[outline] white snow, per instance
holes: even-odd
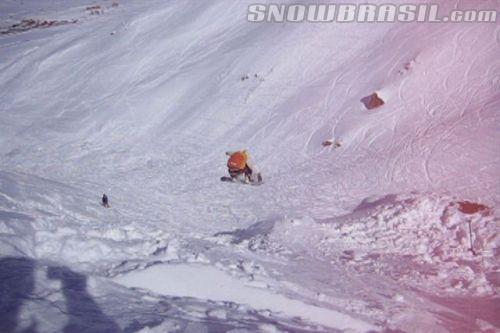
[[[0,282],[0,299],[0,332],[35,328],[37,332],[79,331],[96,332],[328,332],[332,331],[489,332],[500,329],[498,314],[499,293],[500,114],[500,30],[497,24],[473,23],[441,24],[434,23],[260,24],[245,22],[249,1],[215,1],[5,0],[0,2]],[[254,187],[219,182],[225,173],[226,151],[247,148],[263,173],[264,185]],[[455,8],[499,9],[497,1],[440,1],[442,12]],[[360,100],[375,92],[386,101],[382,107],[367,111]],[[472,215],[459,209],[464,200],[488,207]],[[98,203],[103,193],[109,195],[111,208],[105,209]],[[22,31],[12,26],[25,20]],[[324,146],[326,140],[341,144]]]
[[[129,287],[148,289],[160,294],[183,297],[194,297],[217,301],[228,301],[247,305],[259,310],[270,310],[277,313],[282,313],[290,317],[301,317],[326,326],[344,330],[349,329],[359,331],[367,331],[375,329],[375,326],[359,321],[339,312],[314,306],[270,292],[264,288],[260,288],[228,275],[211,266],[194,264],[183,264],[179,265],[157,265],[141,271],[134,271],[114,280],[119,283]]]

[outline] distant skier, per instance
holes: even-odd
[[[262,183],[262,176],[257,170],[255,166],[252,162],[248,153],[245,149],[241,151],[227,152],[226,153],[229,157],[227,164],[228,170],[230,177],[222,177],[221,180],[224,181],[234,181],[238,180],[245,183]]]
[[[107,195],[105,194],[103,194],[102,199],[102,205],[107,208],[109,208],[110,207]]]

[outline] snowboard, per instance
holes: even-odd
[[[245,185],[252,185],[257,186],[263,184],[262,177],[258,176],[258,181],[246,183],[228,176],[224,176],[219,179],[223,182],[238,183]]]

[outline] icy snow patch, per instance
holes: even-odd
[[[343,329],[353,329],[357,331],[366,331],[376,329],[371,324],[333,310],[315,306],[274,293],[269,290],[252,286],[243,281],[231,276],[212,266],[197,264],[181,264],[173,265],[164,264],[153,266],[141,271],[134,271],[115,278],[114,281],[128,287],[147,289],[163,295],[185,297],[192,297],[216,301],[228,301],[248,305],[259,310],[268,310],[286,315],[290,317],[299,317],[325,326]]]

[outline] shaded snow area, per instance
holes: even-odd
[[[248,1],[2,0],[0,8],[0,332],[140,332],[144,333],[185,332],[500,332],[500,217],[500,27],[494,23],[328,23],[247,23]],[[227,173],[225,152],[247,148],[265,179],[259,187],[219,181]],[[455,8],[500,9],[497,1],[442,1],[440,12]],[[108,194],[110,209],[100,205],[102,193]]]

